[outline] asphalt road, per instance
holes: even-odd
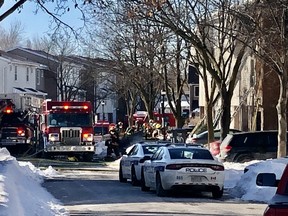
[[[58,170],[63,176],[58,178],[48,179],[42,185],[53,195],[62,202],[72,216],[80,215],[123,216],[129,216],[133,215],[142,216],[170,216],[174,215],[181,216],[242,216],[262,216],[267,204],[259,203],[251,203],[232,198],[226,191],[220,200],[214,200],[210,193],[194,194],[179,194],[175,193],[170,197],[157,197],[153,191],[146,192],[142,192],[139,187],[134,187],[129,183],[120,183],[118,180],[118,174],[117,170],[112,170],[103,166],[94,165],[91,169],[86,167],[80,167],[71,169],[67,168]]]

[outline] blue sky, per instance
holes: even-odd
[[[41,37],[47,34],[49,22],[51,18],[48,14],[43,12],[40,9],[36,15],[35,14],[36,6],[34,2],[27,1],[23,6],[20,13],[16,11],[1,22],[0,21],[0,26],[8,29],[11,23],[16,21],[20,21],[24,28],[25,37],[32,39],[33,37],[37,36]],[[70,25],[74,27],[81,26],[82,23],[80,19],[81,14],[74,9],[72,4],[71,10],[61,17],[61,20],[65,21]],[[0,14],[7,10],[11,5],[16,2],[11,0],[6,0],[3,7],[0,10]],[[48,5],[49,10],[53,11],[55,5],[52,4]]]

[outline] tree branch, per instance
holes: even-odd
[[[15,4],[10,8],[10,9],[3,13],[0,17],[0,22],[2,21],[16,10],[28,0],[20,0]],[[2,5],[3,5],[4,1],[5,0],[0,0],[0,9]]]

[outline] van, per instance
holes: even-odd
[[[274,130],[275,131],[265,131],[247,132],[243,132],[239,133],[229,134],[225,137],[220,146],[220,160],[230,162],[236,162],[241,163],[253,160],[263,160],[277,157],[278,139],[278,131]]]

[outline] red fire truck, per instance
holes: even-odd
[[[110,125],[109,121],[101,120],[99,120],[93,125],[94,129],[94,139],[96,143],[102,141],[105,135],[107,135],[109,133],[109,129]]]
[[[41,130],[43,135],[43,139],[41,143],[43,147],[43,156],[47,157],[65,155],[69,157],[76,157],[80,160],[89,161],[93,160],[93,156],[95,152],[93,129],[93,125],[92,108],[91,103],[87,101],[83,102],[75,101],[45,101],[43,104],[43,110],[40,119]]]
[[[173,113],[164,113],[164,115],[160,113],[156,112],[153,112],[153,114],[152,119],[156,122],[162,125],[162,120],[164,116],[164,118],[165,124],[169,126],[170,127],[175,127],[176,125],[176,121],[174,116]],[[148,120],[149,122],[148,115],[147,111],[136,111],[133,115],[133,120],[135,125],[135,123],[142,125],[145,121],[147,124]]]
[[[25,154],[31,154],[35,152],[36,148],[38,128],[37,119],[37,113],[39,110],[41,102],[41,99],[33,96],[15,93],[9,94],[0,94],[0,147],[4,147],[13,155],[18,156],[22,156]]]

